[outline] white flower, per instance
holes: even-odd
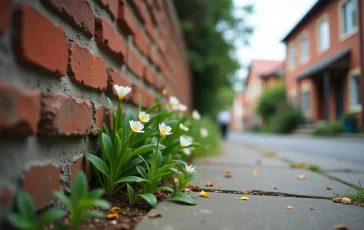
[[[190,173],[195,171],[195,167],[192,167],[192,165],[188,166],[187,164],[186,167],[186,173]]]
[[[208,134],[208,130],[204,128],[201,128],[200,131],[200,135],[203,137],[207,137],[209,133]]]
[[[190,156],[191,155],[191,151],[190,148],[185,148],[182,150],[183,152],[186,156]]]
[[[180,137],[180,146],[181,148],[184,147],[188,146],[192,144],[192,141],[185,137],[181,136]]]
[[[179,112],[183,112],[187,111],[188,107],[187,106],[183,104],[179,104],[177,107],[177,110],[181,111]]]
[[[182,123],[180,123],[179,126],[179,128],[187,132],[189,129],[189,128]]]
[[[199,113],[197,112],[199,111],[194,110],[192,114],[193,119],[198,120],[200,120],[201,117]]]
[[[145,112],[140,112],[139,115],[139,119],[143,122],[148,122],[150,119],[150,114],[146,114]]]
[[[130,120],[129,122],[130,126],[134,133],[135,132],[140,133],[144,133],[143,129],[144,127],[144,125],[139,121],[134,121]]]
[[[122,86],[114,85],[114,88],[116,92],[118,95],[119,101],[122,101],[125,96],[131,91],[131,88],[130,87],[126,87]]]
[[[173,134],[171,132],[171,130],[172,130],[170,126],[168,126],[164,123],[163,123],[159,124],[160,135],[162,136],[167,135]]]
[[[171,96],[169,99],[169,104],[172,109],[177,109],[179,104],[179,100],[175,97]]]

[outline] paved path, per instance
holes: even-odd
[[[290,149],[281,148],[275,153],[269,152],[277,149],[278,141],[247,141],[246,135],[232,135],[228,143],[224,143],[224,155],[217,157],[196,160],[194,164],[199,176],[192,184],[199,185],[201,189],[209,191],[210,198],[199,197],[198,191],[190,194],[198,202],[196,206],[179,205],[167,200],[161,202],[150,212],[156,212],[162,214],[160,218],[153,219],[145,218],[137,225],[136,230],[183,230],[188,229],[211,230],[238,230],[242,229],[259,230],[295,229],[299,230],[308,229],[334,229],[334,226],[340,224],[348,226],[352,230],[364,230],[364,208],[351,205],[338,204],[331,202],[330,197],[338,193],[345,193],[354,191],[351,187],[339,181],[357,185],[360,180],[364,185],[364,166],[350,162],[327,157],[332,153],[315,156]],[[302,169],[293,169],[288,166],[293,162],[298,163],[317,164],[328,174],[341,180],[330,179],[324,175]],[[242,190],[265,192],[265,196],[233,194]],[[298,180],[297,175],[304,175],[306,180]],[[239,200],[243,196],[248,196],[248,201]],[[206,187],[207,182],[213,183],[214,187]],[[227,169],[230,170],[229,177],[225,177]],[[209,190],[220,190],[219,194]],[[292,209],[287,209],[287,206],[292,206]],[[293,141],[288,138],[287,142]],[[273,137],[277,140],[281,138]]]

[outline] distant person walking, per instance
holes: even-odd
[[[225,140],[227,139],[228,129],[229,124],[231,119],[231,115],[229,111],[227,109],[220,112],[219,113],[217,117],[219,124],[220,124],[221,132],[223,139]]]

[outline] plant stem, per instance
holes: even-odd
[[[156,170],[156,157],[158,153],[159,145],[161,137],[159,137],[157,143],[157,145],[156,150],[154,155],[154,150],[153,152],[151,169],[152,173],[151,173],[152,178],[154,178]]]

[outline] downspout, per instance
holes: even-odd
[[[358,0],[357,2],[358,6],[358,10],[359,32],[359,42],[360,58],[361,74],[360,85],[359,90],[360,88],[360,103],[362,104],[361,117],[362,126],[364,126],[364,46],[364,39],[363,34],[364,30],[363,19],[363,14],[364,12],[362,7],[364,7],[364,0]]]

